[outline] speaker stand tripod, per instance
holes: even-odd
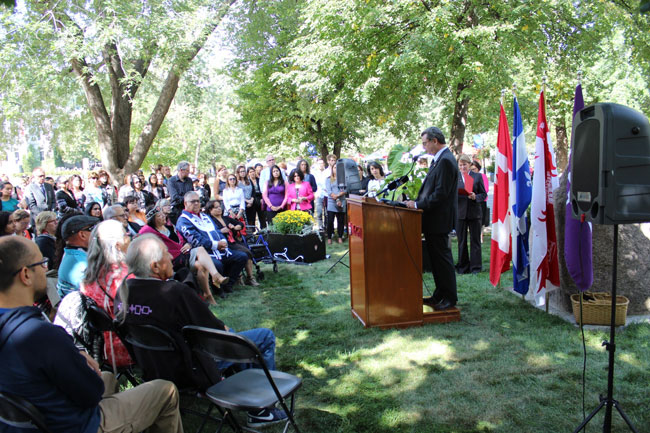
[[[612,301],[610,331],[610,337],[609,341],[604,341],[603,345],[609,353],[607,397],[600,397],[600,403],[584,420],[573,432],[576,433],[583,429],[596,414],[605,406],[605,415],[603,423],[603,433],[611,433],[612,417],[612,407],[615,407],[631,431],[635,433],[638,433],[628,417],[619,404],[613,397],[614,372],[615,354],[615,320],[617,288],[616,289],[617,269],[618,228],[618,224],[614,224],[613,255],[612,284]]]
[[[325,272],[325,274],[329,273],[336,265],[340,263],[341,264],[349,268],[349,266],[341,261],[348,255],[349,251],[349,249]]]

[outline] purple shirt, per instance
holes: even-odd
[[[267,193],[269,201],[271,202],[273,206],[280,206],[284,200],[285,196],[285,185],[277,185],[275,186],[271,186],[267,188]]]

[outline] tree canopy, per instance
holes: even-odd
[[[78,162],[83,156],[98,158],[114,177],[135,170],[143,164],[193,159],[205,167],[224,162],[229,164],[267,152],[289,155],[303,154],[313,145],[321,156],[347,149],[371,149],[413,138],[423,127],[434,123],[447,132],[453,151],[462,152],[467,135],[495,130],[501,89],[515,87],[528,130],[533,130],[539,89],[545,76],[549,119],[556,132],[559,160],[566,154],[572,99],[578,70],[582,70],[588,103],[607,100],[626,104],[648,113],[650,98],[650,14],[643,12],[647,2],[547,0],[543,2],[505,1],[368,0],[344,2],[336,0],[210,0],[125,2],[114,0],[96,2],[73,0],[68,2],[26,1],[13,8],[0,8],[0,120],[0,138],[9,150],[28,142],[40,144],[46,156],[60,155],[64,162]],[[226,49],[229,53],[225,69],[216,60]]]

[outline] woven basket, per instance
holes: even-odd
[[[583,292],[583,303],[582,307],[583,319],[583,324],[602,325],[610,325],[611,317],[612,298],[610,293],[604,292],[587,292]],[[617,326],[625,325],[626,321],[627,310],[629,303],[629,299],[624,296],[617,296],[615,324]],[[573,313],[577,323],[580,323],[580,294],[571,294]]]

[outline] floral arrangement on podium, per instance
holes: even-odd
[[[314,230],[314,219],[309,213],[302,211],[285,211],[276,215],[266,230],[268,234],[267,241],[269,248],[273,254],[281,254],[277,258],[284,258],[282,254],[290,261],[301,261],[306,263],[310,263],[325,259],[326,251],[324,239],[317,230]]]

